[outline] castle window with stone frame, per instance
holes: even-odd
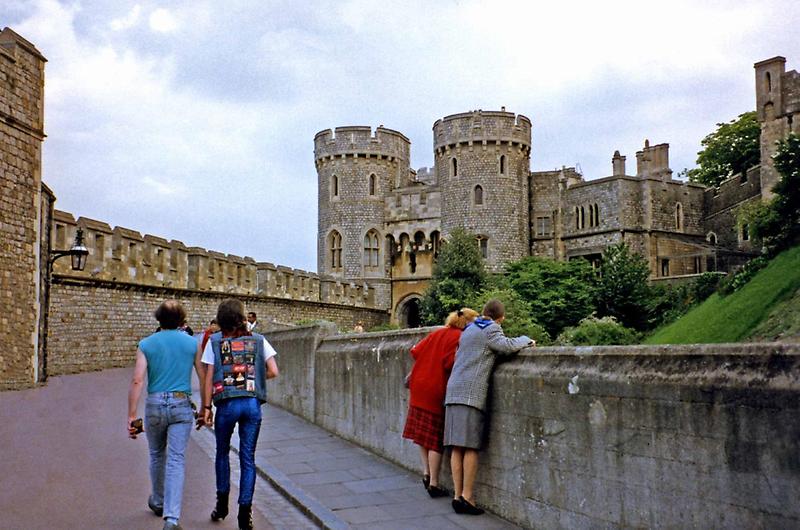
[[[363,264],[366,269],[377,269],[379,266],[379,262],[380,238],[377,232],[373,229],[365,233],[364,240]]]
[[[717,235],[713,232],[709,232],[706,237],[707,240],[710,245],[715,246],[717,245]]]
[[[431,249],[435,257],[437,255],[440,249],[441,242],[440,237],[440,231],[432,231],[430,235],[431,245]]]
[[[329,262],[331,270],[337,271],[342,268],[342,238],[339,232],[335,231],[335,230],[330,233],[328,240],[329,244],[330,260]]]
[[[667,258],[662,258],[661,261],[661,277],[665,277],[670,275],[670,260]]]
[[[499,174],[501,175],[505,175],[506,173],[506,156],[502,154],[499,158]]]
[[[376,194],[376,176],[373,172],[373,174],[370,174],[369,179],[368,188],[368,192],[370,196],[375,196]]]
[[[483,190],[482,186],[478,185],[476,185],[474,189],[474,204],[477,205],[483,205],[484,203],[484,197]]]
[[[596,203],[589,205],[589,227],[599,227],[599,208]]]
[[[770,72],[766,72],[765,75],[765,81],[766,93],[770,93],[772,89],[772,83],[771,76]]]
[[[675,206],[675,229],[680,232],[684,230],[684,220],[683,209],[682,205],[679,201]]]
[[[338,176],[334,174],[331,178],[331,196],[335,198],[339,198],[339,181]]]
[[[458,163],[456,157],[452,157],[451,160],[450,164],[450,168],[451,176],[453,177],[457,177],[458,175]]]
[[[741,229],[741,240],[744,241],[748,241],[750,238],[749,230],[749,226],[747,223],[743,223]]]
[[[548,216],[536,217],[536,237],[547,237],[551,235],[551,218]]]
[[[585,222],[585,210],[584,206],[575,206],[574,210],[575,216],[575,224],[576,230],[580,230],[584,229],[586,225]]]
[[[479,250],[483,259],[488,259],[488,236],[478,235],[476,238]]]

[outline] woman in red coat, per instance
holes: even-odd
[[[409,380],[410,397],[408,414],[402,438],[410,439],[419,446],[424,473],[423,484],[431,497],[439,497],[447,495],[447,491],[438,486],[439,471],[443,450],[443,433],[445,412],[444,401],[447,384],[462,330],[478,316],[477,312],[467,307],[448,315],[444,327],[432,332],[410,350],[415,361]]]

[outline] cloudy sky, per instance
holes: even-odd
[[[754,108],[752,63],[777,55],[786,56],[788,69],[800,69],[799,2],[795,0],[545,2],[528,0],[348,1],[112,1],[0,0],[0,26],[9,26],[34,43],[47,58],[44,179],[57,195],[59,209],[196,246],[316,271],[316,175],[313,162],[313,137],[317,131],[341,125],[384,125],[402,132],[412,140],[412,167],[432,165],[432,123],[443,116],[474,109],[507,110],[527,115],[533,122],[532,170],[579,165],[587,179],[608,176],[614,149],[628,156],[628,172],[635,171],[635,153],[645,141],[671,143],[671,169],[693,168],[700,140],[720,123]]]

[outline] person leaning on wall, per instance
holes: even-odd
[[[510,339],[504,335],[501,325],[505,317],[505,309],[501,301],[492,299],[488,301],[483,308],[482,315],[466,328],[461,335],[451,375],[448,381],[445,402],[446,406],[444,436],[444,445],[452,447],[450,463],[454,486],[454,498],[451,505],[458,514],[480,515],[485,511],[474,504],[473,490],[478,468],[478,455],[483,445],[485,434],[486,406],[490,378],[498,355],[513,355],[528,346],[535,346],[535,341],[525,336]]]
[[[423,469],[423,484],[432,498],[445,496],[449,493],[439,486],[439,471],[442,459],[443,447],[443,434],[445,413],[444,400],[448,377],[453,366],[455,353],[463,329],[478,316],[477,312],[469,308],[463,308],[449,314],[445,322],[445,326],[429,334],[413,347],[410,352],[415,361],[408,380],[410,395],[407,419],[402,436],[418,445]]]
[[[202,361],[207,367],[202,388],[205,424],[210,424],[214,418],[216,445],[215,469],[217,500],[210,519],[217,521],[227,516],[230,487],[230,441],[234,428],[238,424],[239,440],[240,475],[238,525],[241,530],[252,530],[252,503],[256,477],[255,452],[262,419],[261,407],[266,401],[266,380],[279,376],[275,358],[276,352],[263,336],[249,331],[243,303],[235,299],[229,299],[220,303],[216,318],[221,331],[211,335],[202,354]],[[212,400],[217,409],[215,420],[212,412]]]
[[[194,365],[200,378],[201,368],[195,339],[177,328],[185,322],[186,314],[182,305],[176,300],[167,300],[161,304],[155,312],[155,317],[159,323],[159,331],[141,341],[136,356],[136,363],[129,391],[128,434],[134,440],[142,430],[135,426],[138,404],[146,374],[148,387],[148,393],[145,409],[144,431],[148,440],[150,456],[150,474],[152,491],[147,503],[150,509],[165,520],[164,529],[179,529],[185,465],[185,451],[189,438],[194,417],[191,405],[191,370]]]

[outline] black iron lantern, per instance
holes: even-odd
[[[76,271],[83,271],[86,265],[87,259],[89,252],[83,242],[83,232],[81,228],[77,228],[75,239],[73,246],[68,250],[62,250],[52,251],[49,262],[51,267],[54,262],[61,257],[70,256],[72,269]]]

